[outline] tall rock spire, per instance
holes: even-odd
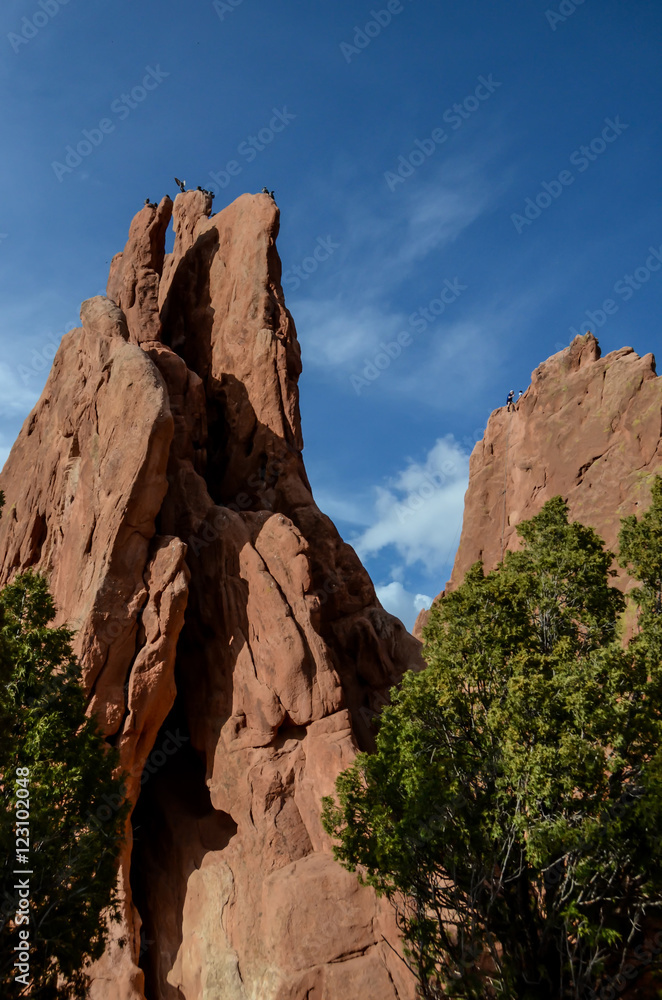
[[[591,333],[576,338],[569,347],[546,360],[532,374],[532,383],[512,412],[503,407],[492,413],[483,438],[472,452],[461,539],[452,574],[451,587],[460,585],[468,568],[481,557],[488,571],[500,561],[504,550],[517,546],[516,525],[534,516],[549,498],[560,494],[569,505],[571,518],[593,526],[613,551],[616,547],[621,518],[648,504],[650,497],[648,484],[653,473],[662,471],[662,381],[657,377],[653,354],[640,357],[628,346],[602,357],[597,340]]]
[[[448,589],[459,587],[471,565],[481,559],[487,572],[501,561],[506,550],[518,547],[517,525],[535,515],[549,498],[560,494],[568,504],[570,517],[594,528],[612,551],[616,551],[621,518],[644,510],[650,501],[650,480],[655,473],[662,474],[662,380],[657,376],[653,354],[640,357],[628,346],[602,357],[597,339],[590,333],[575,338],[570,346],[546,360],[532,374],[532,383],[513,409],[499,408],[491,414],[483,438],[475,446],[471,456],[462,532]],[[420,612],[413,633],[420,637],[430,612]],[[630,578],[620,569],[614,584],[626,590],[631,586]]]
[[[64,337],[44,392],[22,430],[0,477],[7,503],[0,525],[0,585],[29,565],[47,573],[61,622],[73,622],[91,706],[120,752],[134,809],[120,871],[124,921],[94,971],[92,1000],[250,1000],[303,1000],[316,994],[328,1000],[403,1000],[414,996],[413,981],[400,957],[392,910],[336,863],[320,823],[321,797],[332,792],[336,776],[373,737],[372,718],[406,668],[421,668],[420,645],[380,605],[364,568],[313,499],[303,463],[297,384],[301,366],[296,330],[283,298],[276,245],[279,211],[268,195],[245,195],[215,216],[204,191],[179,194],[172,209],[176,236],[172,254],[163,253],[170,202],[142,209],[132,223],[126,248],[112,262],[107,298],[91,299],[82,308],[83,328]]]

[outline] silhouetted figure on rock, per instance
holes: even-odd
[[[510,412],[512,404],[514,407],[514,391],[515,390],[511,389],[508,394],[506,403],[507,407],[507,412]]]

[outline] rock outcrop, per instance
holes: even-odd
[[[361,563],[314,501],[303,465],[297,382],[302,367],[294,323],[284,304],[277,251],[278,209],[268,195],[244,196],[213,217],[205,192],[189,192],[142,209],[132,222],[126,249],[112,260],[107,296],[83,303],[82,328],[65,335],[42,396],[25,423],[0,477],[7,505],[0,523],[0,586],[29,566],[47,573],[61,622],[73,623],[91,707],[120,753],[134,807],[120,870],[123,916],[103,959],[93,968],[92,1000],[411,1000],[415,989],[401,957],[391,909],[335,862],[320,823],[321,797],[333,791],[335,777],[372,738],[371,718],[404,670],[422,666],[419,644],[380,605]],[[172,211],[176,235],[173,253],[165,256],[163,240]]]
[[[511,413],[504,406],[492,412],[483,438],[472,452],[461,539],[447,590],[456,589],[473,563],[482,559],[487,572],[499,563],[505,551],[519,546],[516,525],[534,516],[551,496],[561,495],[568,504],[571,518],[592,526],[613,552],[616,548],[621,518],[645,509],[650,501],[649,483],[653,474],[662,472],[662,381],[656,374],[654,355],[639,356],[628,346],[602,357],[596,338],[591,333],[576,338],[568,348],[552,356],[532,373],[532,383]],[[429,612],[420,612],[413,634],[420,636]],[[621,570],[614,583],[625,591],[632,583]]]

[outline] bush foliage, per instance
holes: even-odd
[[[66,628],[49,628],[56,612],[45,579],[29,570],[0,592],[0,791],[3,807],[0,817],[0,855],[2,859],[2,906],[0,918],[0,980],[3,996],[28,996],[37,1000],[87,996],[84,965],[102,954],[107,924],[102,911],[116,912],[115,889],[118,856],[127,812],[122,778],[117,776],[118,753],[106,745],[95,721],[86,716],[80,669],[71,649],[72,632]],[[16,981],[15,952],[20,930],[29,931],[30,986]],[[17,919],[19,900],[16,885],[29,879],[29,924]],[[16,820],[17,801],[29,811],[29,820]]]
[[[647,919],[660,913],[662,886],[662,479],[655,479],[651,509],[641,518],[625,519],[620,538],[620,559],[641,585],[632,596],[639,606],[638,631],[625,648],[619,632],[625,598],[611,584],[613,556],[592,529],[570,521],[562,498],[550,499],[536,517],[517,528],[523,546],[488,575],[475,563],[461,586],[434,606],[424,633],[427,670],[407,674],[380,717],[376,754],[363,754],[337,779],[337,797],[324,800],[323,826],[337,839],[336,858],[394,903],[406,943],[408,962],[418,979],[422,997],[580,998],[628,968],[637,970],[636,955]],[[649,954],[644,972],[653,970]]]

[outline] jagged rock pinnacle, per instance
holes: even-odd
[[[602,357],[597,339],[589,332],[541,364],[532,374],[532,383],[509,414],[504,406],[492,412],[483,438],[472,452],[461,539],[448,589],[458,587],[470,566],[481,558],[487,572],[495,567],[507,549],[517,547],[516,525],[536,515],[547,499],[560,494],[568,504],[571,517],[593,527],[612,551],[616,549],[621,518],[644,509],[650,500],[649,483],[653,474],[662,472],[662,380],[657,376],[653,354],[640,357],[628,346]],[[413,633],[420,636],[428,614],[421,611]],[[628,576],[620,570],[615,583],[625,589],[631,585]]]
[[[192,190],[137,212],[124,250],[112,259],[107,292],[82,304],[82,327],[64,336],[43,395],[26,421],[0,476],[7,503],[0,525],[0,586],[28,565],[47,573],[60,618],[73,624],[91,708],[119,750],[135,809],[118,876],[123,919],[92,975],[91,1000],[139,1000],[156,997],[292,1000],[319,995],[328,1000],[412,1000],[415,986],[402,961],[390,906],[335,862],[320,822],[321,796],[333,792],[335,776],[373,739],[372,717],[405,669],[422,667],[419,643],[379,605],[371,582],[355,554],[315,505],[304,469],[298,399],[300,352],[294,323],[284,303],[277,250],[278,207],[262,195],[244,195],[210,219],[211,196]],[[176,233],[172,253],[165,254],[165,235],[171,216]]]

